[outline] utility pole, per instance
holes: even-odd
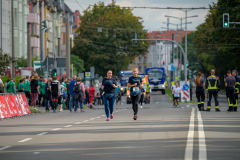
[[[66,75],[68,79],[70,76],[70,45],[69,30],[69,14],[67,11],[66,16]]]
[[[171,60],[173,66],[174,60],[174,43],[173,41],[172,43],[172,59]],[[171,71],[172,75],[172,79],[171,77],[172,81],[174,81],[174,70]],[[174,34],[172,34],[172,40],[174,41]]]
[[[187,14],[188,10],[185,10],[185,50],[186,56],[184,58],[184,65],[186,65],[187,59]],[[184,67],[184,74],[186,78],[187,76],[187,67]],[[187,81],[187,79],[184,80]]]
[[[2,7],[3,1],[1,1],[1,15],[0,13],[1,17],[1,22],[0,20],[1,24],[1,56],[3,53],[2,54],[3,50],[2,43],[3,45],[2,40],[3,38],[2,37],[3,35],[2,30],[3,32],[2,27],[2,22],[3,24],[2,19],[2,15],[3,11],[2,13]]]
[[[32,67],[32,63],[30,62],[32,62],[31,47],[31,36],[30,29],[31,23],[28,23],[27,26],[27,67]]]
[[[14,5],[13,7],[14,0],[11,0],[11,15],[12,27],[11,25],[12,31],[12,78],[15,79],[15,54],[14,51],[15,53],[14,48]]]
[[[169,31],[169,22],[170,24],[169,20],[169,16],[167,19],[167,31]]]
[[[60,46],[61,42],[60,44],[61,38],[58,38],[58,57],[62,57],[61,56],[60,52],[61,54],[61,48]]]

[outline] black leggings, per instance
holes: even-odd
[[[204,108],[205,95],[204,88],[202,87],[197,87],[196,90],[196,95],[198,103],[198,107],[199,109]]]
[[[137,115],[138,109],[138,104],[141,94],[140,92],[137,96],[131,96],[132,106],[132,108],[134,112],[134,116]]]
[[[144,94],[142,92],[140,98],[139,103],[142,105],[144,98]]]

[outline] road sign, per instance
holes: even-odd
[[[174,59],[173,67],[174,66],[175,67],[179,67],[179,60],[178,59]]]
[[[91,78],[91,73],[89,72],[85,72],[85,78]]]
[[[184,84],[183,87],[184,90],[188,90],[189,89],[189,85],[188,84]]]
[[[189,82],[188,80],[186,85],[185,82],[186,81],[180,81],[180,87],[182,88],[181,97],[181,102],[186,102],[184,101],[190,102],[190,93]]]

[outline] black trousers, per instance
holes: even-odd
[[[56,110],[58,105],[58,94],[55,95],[54,93],[52,96],[52,110]]]
[[[229,108],[231,108],[232,110],[233,105],[237,104],[236,103],[235,98],[235,92],[234,94],[235,91],[233,87],[227,87],[226,90],[227,99],[229,104]]]
[[[199,109],[204,108],[205,95],[204,88],[202,87],[197,87],[196,90],[196,96],[198,103],[198,107]]]
[[[236,102],[234,106],[236,109],[238,106],[238,93],[235,93],[235,102]]]
[[[218,94],[218,90],[214,90],[216,89],[212,90],[208,90],[208,99],[209,97],[207,107],[209,110],[211,107],[211,101],[213,95],[215,102],[215,108],[218,109],[219,109]]]
[[[37,105],[41,106],[39,105],[41,105],[42,94],[38,94],[38,101]]]
[[[142,105],[144,97],[144,94],[142,92],[140,98],[139,103]]]
[[[42,105],[44,108],[46,104],[45,103],[45,94],[41,94],[43,99],[42,101]]]
[[[134,115],[137,115],[138,111],[138,104],[141,94],[140,92],[137,96],[131,96],[132,106],[133,112],[134,110]]]

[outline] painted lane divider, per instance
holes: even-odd
[[[198,128],[199,144],[199,160],[207,160],[207,153],[206,148],[205,135],[204,131],[203,122],[201,116],[201,112],[199,111],[197,111],[198,121]]]
[[[102,118],[100,117],[95,117],[98,118]]]
[[[92,118],[89,120],[94,120],[96,118]]]
[[[71,125],[66,125],[68,126],[63,126],[67,128],[73,126]]]
[[[51,130],[53,130],[54,131],[62,129],[60,128],[56,128]]]
[[[44,135],[48,133],[49,132],[43,132],[39,134],[36,135]]]
[[[86,121],[82,121],[84,122],[88,122],[90,120],[84,120]]]
[[[192,160],[193,156],[193,149],[194,133],[194,119],[195,113],[194,115],[195,109],[196,108],[192,108],[191,116],[190,118],[189,129],[187,139],[185,153],[185,158],[183,159],[188,160]]]
[[[76,122],[78,123],[73,123],[76,124],[81,124],[83,122]]]
[[[31,140],[33,138],[28,138],[24,139],[20,141],[17,141],[21,143]]]
[[[3,146],[5,147],[1,147],[0,150],[1,151],[5,150],[6,149],[12,147],[10,146]]]

